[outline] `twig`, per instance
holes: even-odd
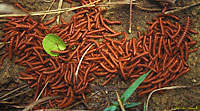
[[[43,0],[43,2],[49,3],[53,1],[54,0],[48,0],[50,1],[46,0]]]
[[[162,9],[155,9],[142,7],[141,5],[137,4],[135,6],[140,9],[142,10],[149,11],[157,12],[158,11],[162,11]]]
[[[4,51],[0,53],[0,56],[6,53],[6,51]]]
[[[131,26],[132,25],[131,20],[132,22],[132,0],[130,0],[130,14],[129,27],[129,31],[128,29],[129,35],[132,31]]]
[[[58,9],[61,9],[62,8],[63,0],[59,0]],[[57,18],[57,24],[61,23],[60,22],[61,13],[60,12]]]
[[[8,98],[3,99],[3,101],[9,100],[10,99],[21,95],[26,93],[30,91],[32,91],[32,89],[28,89],[28,90],[22,92],[14,95],[13,96],[9,96]]]
[[[11,105],[14,104],[18,104],[16,102],[12,102],[4,101],[0,101],[0,104],[7,104]]]
[[[85,51],[80,60],[76,70],[75,75],[76,81],[77,79],[79,68],[84,57],[89,50],[94,44],[93,44],[91,45],[89,46],[91,47],[87,47],[89,48]]]
[[[43,110],[33,110],[36,111],[64,111],[61,109],[45,109]]]
[[[0,45],[10,43],[10,41],[6,42],[0,42]]]
[[[17,91],[28,86],[29,85],[24,85],[11,91],[7,93],[0,97],[0,99],[1,99]]]
[[[189,8],[195,6],[200,5],[200,2],[198,2],[187,6],[181,7],[174,10],[168,11],[165,12],[165,14],[173,13],[179,11]]]
[[[98,2],[102,0],[98,0],[93,2],[92,2],[88,4],[81,6],[70,8],[66,8],[54,10],[44,11],[35,12],[31,12],[28,14],[6,14],[0,15],[0,18],[5,17],[20,16],[33,16],[40,15],[51,14],[55,14],[62,13],[75,10],[82,8],[89,7],[93,7],[97,5],[91,5]]]
[[[118,92],[116,90],[117,99],[121,108],[122,111],[126,111],[123,105],[119,96]]]
[[[148,111],[148,107],[149,101],[153,93],[158,91],[165,90],[175,89],[180,88],[187,88],[192,86],[172,86],[170,87],[166,87],[158,89],[153,90],[149,95],[147,99],[146,106],[146,111]]]
[[[117,1],[119,2],[110,2],[103,4],[97,4],[97,6],[108,5],[129,5],[131,3],[129,2],[123,2]],[[132,3],[133,4],[140,4],[138,3],[134,3],[136,2]]]
[[[6,44],[0,44],[0,49],[2,49],[5,45]]]
[[[9,20],[4,19],[0,19],[0,22],[7,22]]]
[[[69,110],[57,109],[46,109],[44,110],[33,110],[36,111],[91,111],[89,110]]]
[[[53,0],[50,6],[49,5],[48,12],[50,10],[55,2],[55,0]],[[48,14],[45,14],[40,21],[44,21],[43,20],[46,16]]]
[[[47,81],[47,82],[43,88],[38,96],[35,101],[39,101],[38,100],[46,87],[48,85],[49,81]]]
[[[64,109],[63,110],[63,111],[67,111],[67,110],[72,108],[81,103],[84,103],[84,100],[80,100],[82,101],[79,101],[75,103],[70,106],[69,106]],[[95,94],[91,94],[88,98],[89,98],[97,94],[98,92],[98,90]],[[90,106],[85,106],[88,107]]]
[[[26,108],[22,110],[24,111],[28,111],[34,107],[36,105],[45,101],[52,99],[54,99],[62,97],[63,96],[48,96],[50,97],[45,97],[40,99],[37,101],[35,101],[27,106],[26,107]]]
[[[13,105],[8,105],[9,107],[18,108],[16,109],[21,109],[25,108],[25,106]]]
[[[65,111],[74,107],[79,104],[85,102],[82,100],[80,101],[79,101],[75,103],[70,106],[69,106],[62,110]]]
[[[96,6],[103,7],[114,5],[129,5],[131,3],[124,2],[120,3],[112,3],[100,4],[96,4]],[[132,3],[134,5],[138,5],[140,3]]]

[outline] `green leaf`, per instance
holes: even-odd
[[[112,105],[119,106],[119,103],[115,101],[110,101],[114,104]]]
[[[144,101],[144,106],[143,111],[146,111],[146,103]]]
[[[61,50],[65,50],[66,48],[66,46],[63,40],[61,39],[56,35],[52,34],[48,34],[43,40],[42,44],[44,49],[49,55],[54,56],[58,56],[59,54],[60,53],[55,53],[51,52],[51,50],[60,51]]]
[[[118,107],[113,105],[109,107],[105,109],[103,110],[105,111],[115,111],[117,108]]]
[[[151,71],[152,70],[149,71],[145,74],[138,78],[129,88],[125,91],[121,97],[121,100],[123,104],[133,93],[136,89],[142,82],[147,76]]]
[[[132,103],[125,103],[124,107],[125,106],[127,108],[135,107],[136,106],[142,104],[140,103],[136,103],[130,102]]]

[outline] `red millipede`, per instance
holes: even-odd
[[[108,30],[114,34],[117,33],[115,31],[105,24],[105,23],[101,14],[98,16],[100,16],[100,20],[103,26]]]
[[[47,22],[43,23],[44,25],[48,25],[54,22],[57,18],[58,17],[54,17],[54,18],[50,20]]]
[[[186,68],[186,69],[176,75],[176,77],[172,80],[174,81],[175,80],[180,76],[190,71],[190,68]]]
[[[121,55],[123,55],[123,52],[120,51],[120,49],[118,49],[116,45],[115,46],[114,41],[111,41],[111,44],[114,49]]]
[[[101,51],[100,53],[101,55],[108,64],[113,68],[115,68],[115,67],[109,60]]]
[[[161,31],[161,35],[162,35],[166,34],[164,32],[163,22],[161,17],[160,16],[159,20]]]
[[[163,42],[163,37],[161,35],[158,48],[158,57],[161,58],[161,50]]]
[[[181,37],[178,42],[177,45],[177,47],[181,47],[180,46],[183,40],[184,39],[189,27],[190,23],[190,17],[188,15],[187,19],[185,29],[182,35],[181,36]]]
[[[114,77],[116,76],[114,75],[112,75],[101,85],[104,86]]]
[[[136,88],[138,89],[142,89],[151,87],[152,85],[153,84],[149,83],[145,85],[141,85]]]
[[[111,21],[107,19],[104,19],[105,22],[109,24],[120,24],[118,25],[122,24],[121,21]]]
[[[122,76],[124,79],[125,80],[127,80],[127,78],[124,72],[124,69],[122,65],[121,61],[119,61],[119,66]]]
[[[135,63],[130,65],[126,67],[124,67],[124,70],[126,70],[130,69],[134,67],[139,63],[140,63],[141,60],[140,59],[135,62]]]
[[[131,59],[131,62],[139,58],[148,54],[150,52],[144,52],[142,53],[137,55]]]
[[[108,53],[109,56],[111,60],[115,65],[118,69],[119,67],[119,65],[118,65],[116,60],[118,60],[114,58],[111,53]]]
[[[117,60],[118,58],[118,56],[110,45],[111,44],[106,43],[106,45],[108,48],[112,53],[115,57]]]
[[[187,42],[185,41],[184,40],[185,48],[185,58],[184,58],[187,62],[188,58],[189,52],[189,47]]]
[[[96,72],[95,70],[94,74],[98,76],[104,76],[108,74],[110,72]]]
[[[115,69],[110,69],[107,67],[101,62],[99,63],[102,67],[103,68],[107,71],[111,73],[114,73],[118,71]]]
[[[138,96],[141,97],[145,94],[148,93],[149,93],[156,89],[157,88],[159,87],[156,85],[155,85],[150,89],[148,89],[141,92],[138,92]]]
[[[91,69],[92,66],[90,64],[86,71],[84,77],[84,83],[83,84],[87,83],[86,82],[87,77],[90,69]]]
[[[159,16],[165,16],[166,18],[166,16],[174,19],[178,21],[180,20],[177,16],[169,14],[159,14]]]

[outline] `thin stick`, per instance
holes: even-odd
[[[89,7],[93,7],[97,5],[91,5],[97,2],[101,1],[102,0],[98,0],[96,1],[95,1],[91,3],[81,6],[70,8],[66,8],[54,10],[44,11],[35,12],[31,12],[28,14],[6,14],[0,15],[0,18],[5,17],[20,16],[33,16],[40,15],[51,14],[55,14],[62,13],[75,10],[81,8]]]
[[[88,46],[88,48],[84,53],[81,58],[77,67],[77,69],[75,73],[76,80],[77,80],[77,76],[78,74],[79,68],[84,57],[89,50],[94,44],[92,44],[92,46],[91,44],[89,48]]]
[[[63,0],[59,0],[58,9],[62,9]],[[58,16],[57,19],[57,24],[61,23],[60,22],[60,18],[61,16],[60,13],[61,14],[60,12]]]
[[[0,42],[0,45],[5,44],[7,44],[11,42],[9,41],[7,42]]]
[[[24,85],[9,92],[0,97],[0,99],[1,99],[17,91],[28,86],[27,84],[25,85]]]
[[[110,2],[112,3],[99,4],[96,4],[96,6],[104,7],[114,5],[127,5],[131,4],[126,2],[118,3],[114,3]],[[133,5],[137,5],[141,3],[132,3]]]
[[[55,2],[55,0],[53,0],[50,6],[49,5],[48,12],[50,10]],[[46,16],[48,14],[46,14],[42,17],[41,21],[43,21],[43,20]]]
[[[187,6],[181,7],[174,10],[168,11],[165,12],[165,14],[173,13],[179,11],[189,8],[195,6],[200,5],[200,2],[198,2]]]
[[[36,99],[37,102],[38,100],[46,87],[48,85],[49,81],[47,81],[47,82],[40,93]]]
[[[142,7],[140,4],[136,4],[135,6],[140,9],[142,10],[149,11],[157,12],[158,11],[162,11],[162,9],[155,9]]]
[[[65,111],[74,107],[79,104],[85,102],[82,100],[80,101],[79,101],[75,103],[70,106],[67,107],[62,110]]]
[[[25,106],[13,105],[8,105],[9,107],[18,108],[16,109],[21,109],[25,108]]]
[[[61,109],[42,109],[44,110],[40,109],[38,110],[33,110],[36,111],[64,111]]]
[[[0,44],[0,49],[2,49],[5,45],[6,44]]]
[[[6,53],[6,51],[4,51],[0,53],[0,56]]]
[[[148,111],[148,107],[149,101],[153,93],[158,91],[165,90],[175,89],[180,88],[187,88],[191,86],[173,86],[171,87],[166,87],[158,89],[153,90],[149,95],[147,99],[146,106],[146,111]]]
[[[15,97],[19,96],[28,92],[32,91],[32,89],[28,89],[28,90],[22,92],[12,96],[9,96],[9,97],[2,100],[3,101],[5,101]]]
[[[106,5],[129,5],[130,3],[131,2],[123,2],[117,1],[119,2],[110,2],[103,4],[97,4],[97,6]],[[138,3],[131,3],[133,4],[140,4]]]
[[[132,0],[130,0],[130,14],[129,27],[129,32],[128,30],[129,34],[132,32],[131,26],[133,24],[131,23],[132,17]]]
[[[42,1],[48,3],[49,3],[53,1],[54,0],[48,0],[50,1],[44,0]]]
[[[37,101],[35,101],[27,106],[26,107],[23,111],[28,111],[34,107],[36,105],[45,101],[52,99],[60,98],[62,96],[48,96],[50,97],[45,97],[40,99]]]
[[[75,103],[70,106],[67,107],[62,110],[65,111],[72,108],[81,103],[84,103],[84,100],[80,100],[82,101],[79,101]],[[88,98],[90,98],[98,93],[100,91],[96,91],[95,93],[90,95]]]
[[[0,19],[0,22],[7,22],[9,20],[4,19]]]
[[[12,105],[13,104],[17,104],[17,102],[12,102],[4,101],[0,101],[0,104],[7,104]]]
[[[122,111],[126,111],[123,105],[119,96],[118,92],[116,91],[117,100],[118,100],[120,106]]]

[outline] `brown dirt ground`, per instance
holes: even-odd
[[[169,90],[163,92],[165,93],[155,93],[151,99],[149,105],[149,111],[175,111],[174,109],[178,110],[187,111],[193,111],[189,108],[194,108],[198,107],[200,111],[200,87],[194,88],[181,89]],[[102,110],[110,105],[111,105],[111,99],[116,101],[116,97],[115,93],[112,89],[116,88],[121,96],[129,84],[125,81],[122,81],[119,77],[111,81],[107,86],[104,90],[93,90],[92,93],[87,95],[88,104],[91,108],[91,110]],[[7,92],[11,91],[11,90],[23,85],[25,82],[18,79],[19,77],[19,71],[23,71],[24,68],[20,66],[15,64],[7,58],[4,61],[3,66],[0,67],[0,96],[2,96]],[[171,83],[173,85],[186,85],[190,86],[191,85],[200,84],[200,50],[190,54],[189,57],[188,63],[191,69],[191,71],[177,79],[176,81]],[[123,31],[127,32],[129,24],[129,5],[117,5],[115,6],[111,6],[107,7],[107,11],[105,12],[104,16],[112,20],[118,20],[122,21],[122,25],[111,26],[118,31]],[[134,6],[133,5],[132,22],[132,34],[128,34],[128,38],[137,37],[137,30],[144,31],[147,26],[145,21],[149,21],[156,16],[159,12],[154,12],[142,10]],[[187,16],[191,16],[191,23],[190,27],[200,33],[200,6],[196,6],[173,14],[183,19],[182,20],[183,26]],[[19,3],[25,8],[31,11],[35,11],[46,10],[50,4],[50,3],[43,2],[46,0],[9,0],[9,3],[13,4],[15,3]],[[34,89],[26,93],[15,98],[9,100],[9,102],[15,102],[17,106],[22,106],[32,102],[32,100],[34,93]],[[177,0],[176,6],[185,6],[194,3],[198,2],[198,0]],[[14,108],[7,104],[3,104],[0,100],[0,111],[8,111],[19,110]],[[143,103],[147,98],[147,96],[141,98],[137,97],[135,93],[134,93],[129,101],[139,102]],[[192,38],[197,41],[198,41],[194,48],[200,47],[200,34],[195,34],[197,35],[192,35]],[[103,82],[103,78],[97,78],[93,83],[99,86]],[[72,109],[82,110],[86,108],[84,104],[80,104]],[[138,110],[138,111],[142,110],[142,104],[136,108],[129,110]],[[68,16],[64,19],[69,21],[73,12],[70,12]],[[139,2],[144,3],[150,3],[145,0],[136,0]],[[53,5],[53,9],[57,8],[58,1]],[[46,20],[52,19],[52,16],[47,16]],[[69,5],[65,4],[64,7],[69,7]],[[110,91],[106,91],[105,89],[111,89]],[[0,29],[0,35],[3,33]],[[20,92],[29,90],[25,89]],[[2,27],[2,23],[0,23],[0,27]],[[8,4],[8,0],[3,0],[6,1]],[[156,9],[161,7],[157,6]],[[152,5],[151,3],[147,6]],[[38,17],[34,17],[37,19]],[[95,94],[92,96],[90,95]]]

